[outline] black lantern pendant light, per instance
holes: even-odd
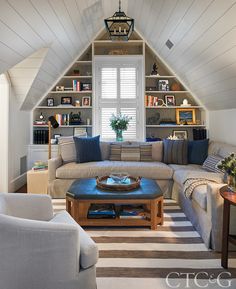
[[[111,40],[126,41],[128,41],[131,35],[134,30],[134,19],[131,18],[127,16],[126,15],[125,13],[121,11],[121,0],[119,0],[119,11],[114,13],[114,15],[104,20],[106,28],[109,34]]]

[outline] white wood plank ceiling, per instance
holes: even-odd
[[[135,19],[135,25],[137,29],[180,78],[184,81],[204,105],[210,110],[236,108],[236,0],[122,0],[122,7],[128,15]],[[48,48],[47,53],[29,90],[23,104],[24,109],[29,110],[33,108],[39,100],[61,74],[90,42],[103,26],[103,19],[113,14],[118,9],[118,0],[0,0],[0,73],[8,70],[42,48]],[[165,44],[168,38],[174,43],[173,49],[168,49]]]

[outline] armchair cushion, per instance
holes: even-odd
[[[87,234],[75,221],[69,214],[68,212],[64,211],[62,211],[54,216],[54,218],[49,222],[57,223],[61,223],[75,225],[78,227],[79,232],[80,252],[80,266],[85,269],[92,266],[96,264],[98,259],[98,251],[97,246],[95,243]]]

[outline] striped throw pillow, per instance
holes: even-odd
[[[164,139],[163,141],[164,149],[164,153],[163,162],[167,164],[175,164],[184,165],[188,164],[188,144],[187,140],[174,140]]]
[[[122,148],[121,144],[113,143],[111,143],[110,148],[110,160],[113,161],[120,161],[121,159],[121,146]]]
[[[202,168],[208,170],[206,171],[212,172],[221,173],[221,170],[217,168],[217,166],[223,159],[223,158],[217,155],[209,155],[205,161],[204,162],[202,166]]]
[[[122,145],[121,152],[121,160],[124,161],[140,161],[140,147],[135,145]]]
[[[150,144],[146,145],[140,145],[140,161],[145,161],[147,162],[152,161],[152,145]]]

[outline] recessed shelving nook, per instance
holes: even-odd
[[[197,101],[186,87],[182,83],[177,76],[172,73],[158,56],[135,31],[128,42],[120,41],[110,41],[107,36],[104,30],[88,47],[84,52],[58,81],[54,87],[33,111],[33,133],[32,144],[44,144],[48,142],[46,135],[43,131],[47,131],[47,121],[49,116],[55,116],[60,125],[57,129],[53,129],[53,135],[61,135],[65,136],[74,135],[74,128],[80,128],[90,136],[95,135],[95,105],[96,101],[94,60],[96,56],[123,57],[141,56],[143,60],[142,83],[143,90],[142,99],[143,106],[139,113],[143,113],[143,122],[140,127],[143,131],[144,138],[164,138],[172,135],[174,130],[187,131],[189,140],[193,138],[193,129],[205,129],[205,110]],[[193,115],[194,112],[194,120],[190,120]],[[177,114],[179,114],[178,119],[177,123]]]

